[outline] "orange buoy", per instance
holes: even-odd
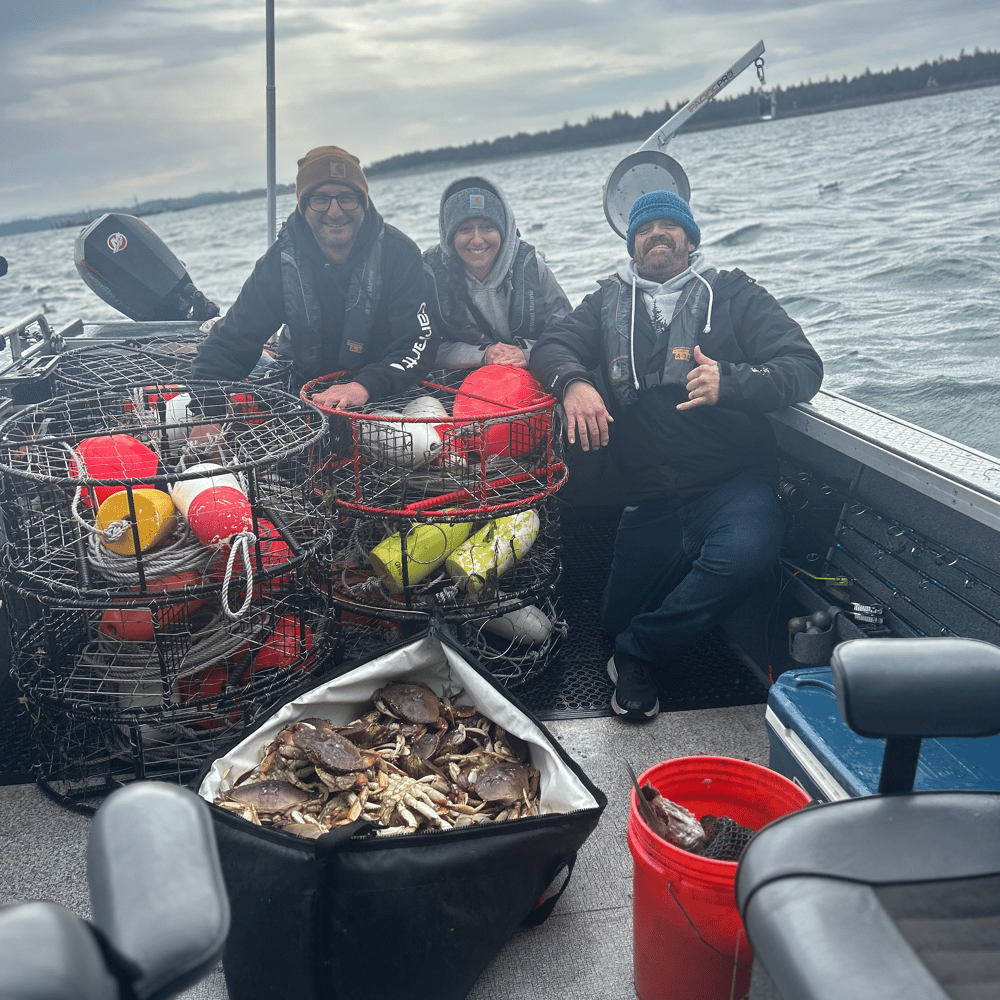
[[[220,664],[214,664],[185,677],[180,678],[177,684],[178,695],[182,703],[200,700],[218,699],[223,694],[227,684],[230,680],[230,669]],[[227,724],[226,718],[220,716],[216,707],[216,716],[197,720],[193,723],[198,729],[217,729]],[[238,722],[240,711],[235,703],[239,701],[239,694],[233,694],[234,707],[228,713],[228,724]],[[202,711],[208,711],[209,706],[205,706]]]
[[[253,512],[249,501],[236,478],[223,467],[212,463],[202,463],[185,471],[189,473],[201,473],[200,478],[180,480],[171,486],[170,493],[174,503],[185,519],[193,534],[206,545],[214,547],[229,543],[236,534],[253,530]]]
[[[108,608],[103,612],[99,631],[114,639],[134,642],[151,642],[154,638],[155,629],[151,610],[147,607],[130,607],[126,608]],[[177,628],[186,625],[189,616],[206,603],[206,597],[194,597],[156,610],[157,626],[161,629]],[[154,592],[170,591],[203,583],[202,577],[195,570],[183,570],[177,573],[146,581],[147,590]]]

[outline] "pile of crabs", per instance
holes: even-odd
[[[537,815],[539,808],[539,772],[528,761],[528,744],[479,713],[473,705],[455,705],[420,682],[390,684],[375,692],[371,709],[360,718],[342,727],[320,718],[308,718],[289,725],[260,748],[260,763],[228,784],[228,771],[214,803],[258,825],[273,827],[308,838],[316,838],[337,826],[361,820],[370,821],[379,835],[441,830]]]

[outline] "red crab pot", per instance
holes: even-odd
[[[401,997],[461,1000],[505,941],[523,924],[538,924],[548,916],[567,883],[578,850],[596,826],[608,800],[540,723],[462,647],[438,621],[428,631],[365,660],[354,662],[305,684],[291,700],[257,720],[253,732],[203,768],[193,787],[211,804],[229,768],[237,776],[259,763],[258,748],[295,720],[318,716],[342,725],[364,713],[374,691],[392,681],[417,680],[468,703],[529,743],[532,763],[540,771],[541,813],[536,817],[450,830],[377,838],[366,823],[339,827],[315,840],[252,824],[214,805],[211,810],[232,912],[232,926],[222,961],[230,1000],[262,1000],[293,993],[297,1000],[397,1000]]]

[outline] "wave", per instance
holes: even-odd
[[[756,242],[758,237],[762,234],[766,227],[764,223],[753,223],[741,227],[713,240],[709,241],[710,246],[739,246],[748,245]]]

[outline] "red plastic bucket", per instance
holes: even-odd
[[[652,832],[638,814],[634,789],[630,797],[628,843],[633,859],[633,954],[635,990],[641,1000],[725,1000],[743,998],[749,992],[752,957],[735,900],[736,863],[707,859],[668,844]],[[663,796],[691,810],[699,819],[704,815],[727,816],[754,830],[809,803],[809,795],[788,779],[760,765],[725,757],[699,756],[678,758],[655,765],[640,776],[640,785],[649,781]]]

